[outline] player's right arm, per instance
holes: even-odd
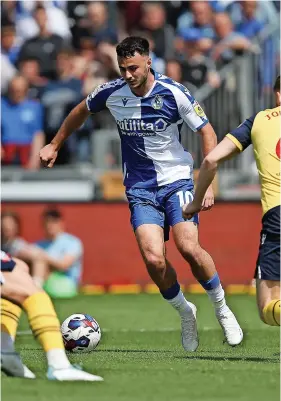
[[[251,130],[255,116],[247,119],[238,127],[229,133],[205,158],[200,168],[200,170],[195,193],[193,201],[189,204],[183,205],[182,212],[184,218],[188,219],[192,218],[194,214],[200,212],[205,194],[206,191],[215,177],[219,163],[232,157],[247,148],[251,143]]]
[[[117,80],[105,83],[96,87],[94,91],[87,96],[83,101],[74,108],[66,118],[53,140],[40,151],[40,159],[43,165],[50,168],[54,165],[58,152],[62,145],[69,136],[83,124],[90,114],[94,114],[106,108],[106,103],[109,96],[116,90],[124,85],[125,85],[124,80],[118,78]]]
[[[42,166],[51,168],[54,164],[58,154],[58,152],[65,141],[69,136],[83,124],[91,113],[88,109],[85,98],[83,101],[74,108],[72,110],[66,118],[62,124],[56,135],[51,142],[51,143],[42,148],[39,154],[41,162],[44,165]]]

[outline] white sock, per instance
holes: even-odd
[[[182,316],[186,315],[187,311],[189,314],[192,310],[190,304],[185,298],[181,290],[180,290],[176,297],[175,297],[172,299],[166,299],[174,308],[175,309],[179,312],[180,316]]]
[[[48,366],[51,366],[56,369],[62,369],[67,368],[71,365],[68,359],[64,350],[62,349],[52,349],[48,351],[47,350],[46,354]]]
[[[224,298],[225,293],[220,283],[219,286],[214,289],[206,291],[209,297],[209,298],[215,307],[216,313],[224,313],[228,308],[226,304],[225,297]]]

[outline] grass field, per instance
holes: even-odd
[[[103,329],[102,340],[97,350],[89,354],[69,355],[72,363],[82,363],[84,368],[91,372],[103,376],[105,380],[101,383],[68,383],[48,382],[45,378],[46,366],[43,352],[30,334],[18,335],[17,346],[25,363],[37,374],[38,380],[34,381],[2,377],[2,400],[13,401],[64,401],[68,400],[123,401],[220,401],[279,401],[279,329],[268,327],[259,321],[254,296],[236,296],[228,297],[229,304],[236,313],[244,330],[245,339],[242,345],[233,349],[223,343],[223,336],[207,297],[203,295],[192,295],[187,297],[198,306],[198,322],[200,338],[200,345],[196,353],[186,353],[182,350],[180,340],[179,319],[174,310],[157,295],[116,295],[82,296],[69,301],[58,301],[56,307],[61,321],[72,313],[89,313],[97,319]],[[19,327],[22,332],[29,328],[24,318]]]

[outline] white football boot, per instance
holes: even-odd
[[[85,372],[79,368],[72,365],[71,365],[67,368],[59,369],[55,369],[51,366],[48,368],[47,377],[49,380],[68,381],[103,381],[103,378],[99,376],[93,375],[89,373]]]
[[[235,316],[228,306],[226,306],[227,310],[226,310],[222,313],[216,313],[216,318],[217,316],[218,321],[222,328],[225,336],[226,342],[231,346],[235,346],[241,343],[243,339],[243,332]]]
[[[7,376],[18,377],[26,378],[31,379],[35,379],[35,376],[22,362],[19,354],[14,351],[15,352],[6,351],[2,350],[1,353],[1,369]]]
[[[189,312],[181,316],[182,342],[183,348],[187,351],[194,352],[198,348],[199,342],[197,328],[196,317],[197,309],[195,305],[189,302],[189,305],[191,309],[191,312]]]

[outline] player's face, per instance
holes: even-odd
[[[138,53],[134,53],[136,54],[132,57],[128,58],[122,58],[118,57],[118,62],[120,70],[121,75],[132,89],[141,87],[146,83],[148,75],[150,70],[151,64],[151,60],[149,56],[143,56]]]

